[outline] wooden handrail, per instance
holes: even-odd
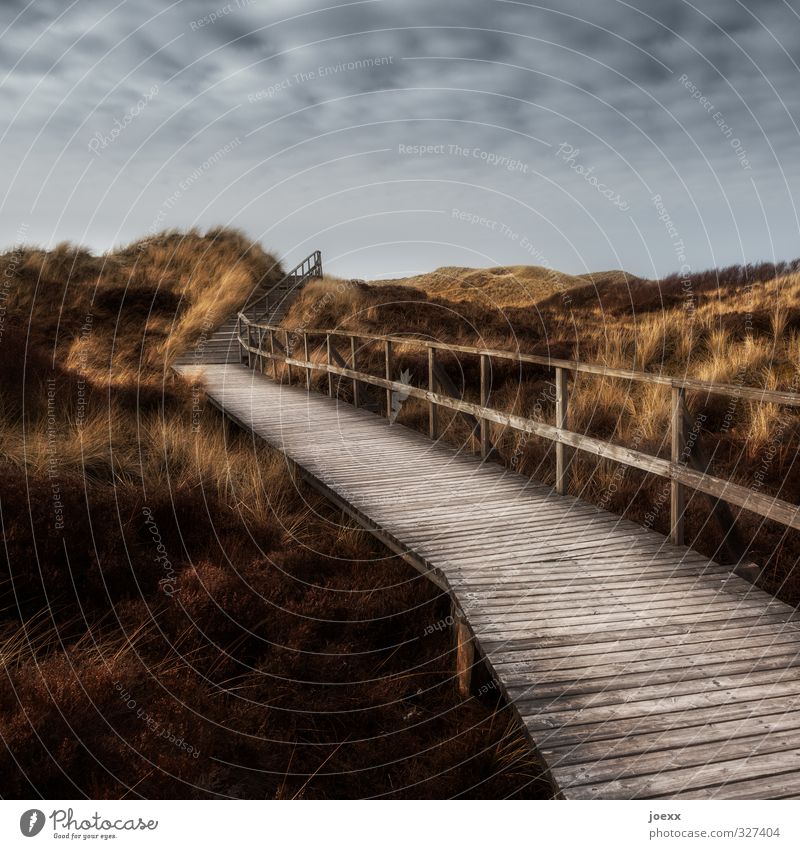
[[[308,387],[312,370],[328,373],[331,395],[333,376],[386,389],[387,415],[391,415],[391,396],[394,391],[427,401],[429,409],[429,435],[436,436],[436,408],[443,407],[472,417],[481,423],[481,454],[487,454],[485,422],[492,422],[551,440],[557,447],[557,490],[566,493],[567,464],[563,447],[584,451],[671,480],[671,539],[677,544],[684,544],[685,487],[693,489],[796,529],[800,530],[800,507],[779,499],[690,467],[687,461],[685,392],[690,391],[747,399],[800,408],[800,397],[797,393],[723,384],[689,378],[680,378],[530,354],[442,343],[411,337],[379,335],[351,331],[308,328],[292,331],[280,327],[280,331],[304,340],[304,359],[295,358],[288,348],[281,353],[263,349],[264,330],[272,337],[279,327],[254,321],[239,314],[239,343],[251,364],[265,360],[305,369]],[[672,454],[668,460],[571,431],[567,427],[567,378],[572,371],[660,385],[672,388]],[[551,425],[488,407],[490,363],[493,358],[546,366],[556,370],[556,425]],[[435,391],[436,352],[441,350],[475,355],[481,358],[481,403],[475,404]],[[387,377],[379,377],[346,366],[331,344],[331,337],[346,337],[354,354],[356,339],[382,343],[387,367]],[[429,382],[428,390],[388,378],[391,356],[397,345],[416,346],[427,350]],[[308,355],[308,338],[315,335],[325,338],[328,355],[325,363],[312,362]],[[254,344],[251,332],[258,328],[258,344]]]
[[[568,371],[592,374],[598,376],[623,379],[689,390],[787,406],[800,407],[800,394],[786,391],[774,390],[720,383],[691,378],[660,375],[642,371],[607,366],[514,351],[458,345],[431,341],[411,336],[378,335],[348,330],[323,330],[312,328],[304,328],[295,330],[289,330],[290,334],[326,335],[367,340],[383,343],[388,341],[397,345],[416,345],[451,352],[487,356],[493,359],[502,359],[554,368],[562,368]],[[243,321],[254,326],[258,325],[265,329],[278,329],[277,325],[271,326],[240,314]]]

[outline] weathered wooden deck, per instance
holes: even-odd
[[[775,798],[800,796],[800,624],[795,611],[690,549],[674,545],[659,534],[447,446],[367,412],[295,386],[280,386],[257,372],[231,363],[203,366],[210,398],[231,418],[285,453],[312,482],[454,595],[497,682],[515,706],[563,795],[569,798]]]

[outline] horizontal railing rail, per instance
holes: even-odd
[[[428,401],[429,437],[437,438],[437,408],[442,407],[466,415],[478,423],[481,453],[486,458],[492,449],[488,428],[490,422],[551,440],[556,446],[556,490],[563,495],[567,491],[568,449],[579,450],[659,476],[671,482],[670,535],[674,543],[683,545],[687,487],[800,531],[800,506],[688,466],[692,445],[686,441],[690,423],[685,396],[687,391],[725,396],[800,408],[800,394],[662,375],[525,353],[435,342],[413,337],[370,334],[356,331],[304,328],[295,330],[259,322],[239,314],[238,339],[248,366],[265,371],[266,361],[273,363],[273,376],[277,377],[277,365],[282,362],[287,368],[290,383],[292,366],[305,372],[306,389],[310,389],[312,372],[328,373],[328,394],[335,395],[334,377],[352,380],[354,403],[358,407],[360,383],[385,389],[387,415],[391,415],[393,392]],[[568,379],[572,372],[660,385],[671,389],[671,456],[669,460],[568,430]],[[550,424],[488,407],[491,388],[491,362],[494,358],[538,365],[555,370],[555,424]],[[436,357],[440,351],[478,356],[480,360],[480,404],[442,393],[441,370]],[[427,351],[428,388],[414,386],[392,378],[395,346],[413,346]],[[358,370],[356,360],[357,340],[380,343],[384,346],[385,376],[381,377]],[[313,362],[309,356],[309,339],[324,336],[327,362]],[[349,339],[349,363],[334,346],[334,339]],[[301,344],[303,357],[294,356],[294,350]]]

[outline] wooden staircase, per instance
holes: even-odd
[[[251,319],[268,321],[272,324],[279,324],[308,280],[322,277],[321,251],[315,251],[284,276],[278,283],[272,286],[260,286],[251,295],[245,305],[233,311],[217,329],[202,335],[194,348],[181,355],[175,362],[175,366],[189,366],[209,364],[240,363],[240,348],[237,337],[237,322],[239,312],[243,312]]]

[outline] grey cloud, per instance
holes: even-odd
[[[126,39],[142,22],[166,8],[153,0],[130,0],[88,35],[84,35],[107,8],[79,2],[56,29],[45,31],[65,6],[53,0],[38,0],[0,40],[0,79],[40,33],[45,35],[4,87],[3,154],[10,166],[0,178],[0,192],[9,194],[0,223],[13,233],[21,217],[32,222],[31,238],[47,242],[71,237],[99,248],[144,235],[179,182],[232,139],[242,140],[171,206],[165,227],[233,222],[281,249],[299,252],[341,217],[375,214],[365,222],[318,237],[336,272],[361,276],[403,264],[403,270],[460,262],[470,250],[499,262],[533,261],[506,239],[454,224],[447,209],[474,207],[529,228],[532,239],[546,242],[550,261],[571,271],[625,264],[632,270],[651,274],[649,252],[661,272],[673,270],[675,258],[641,180],[662,194],[690,240],[693,264],[742,259],[736,229],[746,234],[747,260],[767,255],[769,242],[750,180],[771,197],[768,218],[776,248],[785,255],[796,252],[797,231],[789,206],[798,181],[797,133],[787,113],[798,114],[798,72],[779,46],[799,43],[800,19],[780,0],[682,2],[549,0],[553,10],[487,0],[390,0],[333,7],[293,0],[247,2],[201,27],[190,24],[226,4],[186,0]],[[519,159],[532,170],[526,178],[469,156],[399,156],[398,144],[449,143]],[[594,188],[553,154],[564,140],[579,150],[582,164],[631,201],[628,216],[610,209]],[[744,171],[717,124],[678,80],[685,73],[735,128],[753,161],[753,171]],[[91,159],[86,143],[93,132],[107,133],[154,83],[159,94],[101,154]],[[347,63],[380,56],[392,57],[392,63],[351,70]],[[421,246],[369,250],[368,243],[410,240]],[[0,32],[22,6],[5,2],[0,11]],[[393,212],[414,207],[439,210],[428,219]],[[63,206],[89,162],[89,175],[66,210]],[[112,53],[81,83],[80,76],[110,48]],[[12,123],[9,118],[38,83],[37,92]],[[383,182],[383,190],[348,191],[355,185]],[[646,249],[633,236],[631,215],[646,239]],[[767,142],[771,142],[789,179],[787,186]],[[46,74],[54,59],[66,49],[55,74]],[[736,202],[734,223],[722,191]],[[61,156],[48,185],[39,184]],[[31,210],[31,199],[41,188],[42,202]],[[458,247],[432,247],[425,242],[452,242]],[[541,137],[555,147],[539,145],[525,136]],[[703,240],[704,223],[715,242]]]

